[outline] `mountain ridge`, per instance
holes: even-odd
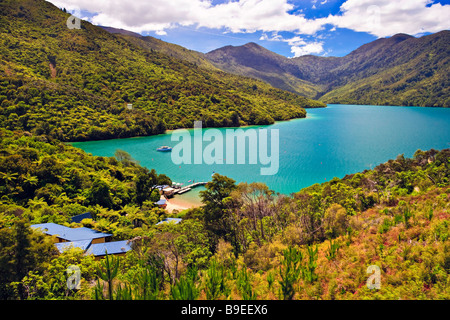
[[[343,103],[352,97],[352,92],[342,92],[342,88],[349,84],[361,81],[391,69],[384,77],[397,76],[399,72],[391,74],[396,67],[403,65],[405,69],[419,69],[428,78],[434,75],[434,65],[440,65],[438,78],[446,78],[450,70],[448,60],[450,37],[450,31],[445,30],[440,32],[418,38],[405,34],[397,34],[388,38],[381,38],[369,43],[365,44],[343,57],[321,57],[310,55],[293,58],[289,58],[273,53],[257,44],[238,46],[228,46],[206,53],[206,57],[210,59],[218,68],[228,72],[251,76],[266,81],[276,87],[281,87],[286,90],[304,94],[309,97],[319,99],[337,89],[341,89],[332,100],[323,100],[328,103]],[[400,105],[439,106],[450,107],[450,97],[445,83],[441,83],[441,88],[434,93],[425,101],[416,96],[399,101]],[[391,104],[395,97],[405,81],[411,78],[404,74],[398,81],[398,86],[382,101],[373,101],[377,104]],[[315,90],[305,91],[298,90],[282,81],[289,76],[294,77],[297,85],[307,85]],[[419,83],[416,87],[410,86],[409,91],[419,90],[422,84]],[[278,75],[277,79],[280,83],[267,76],[274,73]],[[427,56],[434,56],[432,61],[427,61]],[[422,74],[418,73],[414,77],[420,78]],[[363,103],[371,103],[366,98]],[[352,98],[354,102],[359,103],[356,98]],[[371,95],[376,94],[372,88]],[[388,88],[378,88],[384,91]],[[415,60],[419,55],[421,59]]]
[[[205,53],[194,51],[150,37],[146,37],[147,47],[175,56],[205,68],[211,68],[242,76],[258,79],[270,84],[274,87],[328,103],[339,103],[389,105],[450,107],[449,77],[450,69],[448,61],[450,37],[450,31],[444,30],[439,32],[417,38],[407,34],[401,33],[385,38],[381,38],[363,45],[342,57],[325,57],[310,55],[292,58],[288,58],[273,52],[254,42],[250,42],[239,46],[228,45]]]

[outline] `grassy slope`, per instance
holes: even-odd
[[[353,216],[351,222],[353,232],[351,236],[340,236],[332,241],[340,246],[334,259],[330,260],[326,257],[330,251],[330,241],[325,241],[318,245],[317,273],[318,281],[311,283],[302,279],[295,286],[296,293],[293,299],[320,300],[417,300],[449,299],[450,263],[450,215],[449,210],[450,190],[446,188],[436,188],[419,195],[401,197],[397,200],[412,208],[411,225],[407,227],[401,218],[402,212],[402,205],[395,207],[381,205]],[[267,278],[269,274],[277,274],[282,258],[280,252],[285,246],[281,241],[263,249],[269,253],[265,256],[273,259],[269,269],[260,275],[256,273],[251,284],[260,299],[280,299],[280,286],[277,281],[282,279],[276,276],[272,289],[267,288]],[[366,283],[369,276],[366,269],[371,265],[378,265],[381,271],[381,288],[377,290],[369,290]],[[240,299],[239,292],[234,292],[234,298]],[[430,219],[429,212],[433,213]]]

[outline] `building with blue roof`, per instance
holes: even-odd
[[[163,198],[162,197],[159,201],[155,202],[154,203],[154,204],[159,206],[161,208],[165,209],[167,206],[167,200]]]
[[[93,219],[92,216],[90,212],[87,212],[82,214],[74,216],[71,219],[71,221],[75,223],[82,223],[80,222],[84,219]]]
[[[113,234],[103,233],[99,231],[84,227],[78,228],[71,228],[61,225],[53,223],[43,223],[39,224],[31,225],[32,228],[39,229],[44,233],[52,236],[56,236],[56,242],[70,242],[82,240],[90,240],[94,243],[100,243],[109,241],[112,235]]]
[[[83,252],[87,250],[92,243],[92,241],[90,240],[82,240],[78,241],[68,242],[63,242],[55,243],[55,245],[59,251],[61,253],[62,253],[66,250],[70,249],[71,248],[78,248],[82,249]]]
[[[92,254],[96,257],[101,257],[107,255],[105,254],[111,255],[109,254],[118,255],[122,255],[131,250],[132,249],[130,244],[128,240],[121,240],[123,241],[118,241],[102,243],[93,244],[87,249],[86,254]]]
[[[87,254],[92,254],[96,257],[101,257],[106,255],[106,253],[116,255],[124,254],[132,249],[128,240],[118,241],[110,241],[112,234],[104,233],[86,227],[76,228],[71,228],[61,225],[53,223],[43,223],[41,224],[37,224],[31,225],[32,228],[41,230],[43,233],[51,236],[55,236],[55,245],[59,251],[61,253],[71,248],[80,248]]]

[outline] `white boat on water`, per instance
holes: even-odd
[[[162,146],[158,148],[155,150],[162,152],[167,152],[172,151],[172,148],[168,146]]]

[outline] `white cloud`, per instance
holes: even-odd
[[[322,28],[322,19],[310,20],[305,18],[303,14],[292,14],[288,12],[295,7],[286,0],[240,0],[214,5],[209,0],[135,0],[131,1],[115,0],[48,0],[59,7],[79,8],[96,14],[90,19],[93,24],[107,25],[130,30],[135,32],[164,30],[179,25],[186,26],[195,25],[199,27],[204,27],[218,29],[225,29],[235,33],[240,32],[269,31],[289,31],[307,34],[313,34]]]
[[[326,19],[328,23],[341,28],[347,28],[356,31],[363,32],[367,32],[378,37],[382,37],[391,36],[398,33],[406,33],[412,35],[417,35],[426,32],[436,32],[450,28],[450,5],[432,4],[432,0],[347,0],[341,7],[342,15],[330,16]]]
[[[291,51],[294,55],[294,57],[297,57],[310,54],[318,54],[323,53],[324,49],[323,48],[323,43],[321,42],[313,42],[309,43],[306,43],[302,45],[295,45],[291,47]]]
[[[348,0],[343,3],[340,9],[341,13],[323,18],[307,19],[301,11],[297,14],[289,13],[295,7],[287,0],[235,0],[213,5],[211,0],[135,0],[131,1],[117,0],[48,0],[59,7],[64,7],[68,9],[80,9],[88,11],[94,14],[90,21],[95,24],[112,26],[137,32],[154,31],[161,33],[168,29],[178,26],[193,26],[220,29],[235,33],[260,31],[267,32],[276,32],[287,31],[305,35],[313,35],[324,28],[327,23],[334,27],[345,28],[372,34],[379,37],[391,36],[396,33],[406,33],[415,35],[427,32],[435,32],[450,28],[450,5],[433,4],[431,0]],[[310,4],[326,4],[327,0],[320,1],[314,0]]]
[[[294,55],[294,57],[298,57],[303,55],[314,54],[320,54],[324,52],[323,43],[318,41],[308,42],[303,38],[299,36],[295,36],[291,38],[287,39],[282,38],[279,34],[275,33],[269,38],[265,32],[260,38],[260,40],[273,41],[278,41],[287,43],[291,47],[291,51]]]

